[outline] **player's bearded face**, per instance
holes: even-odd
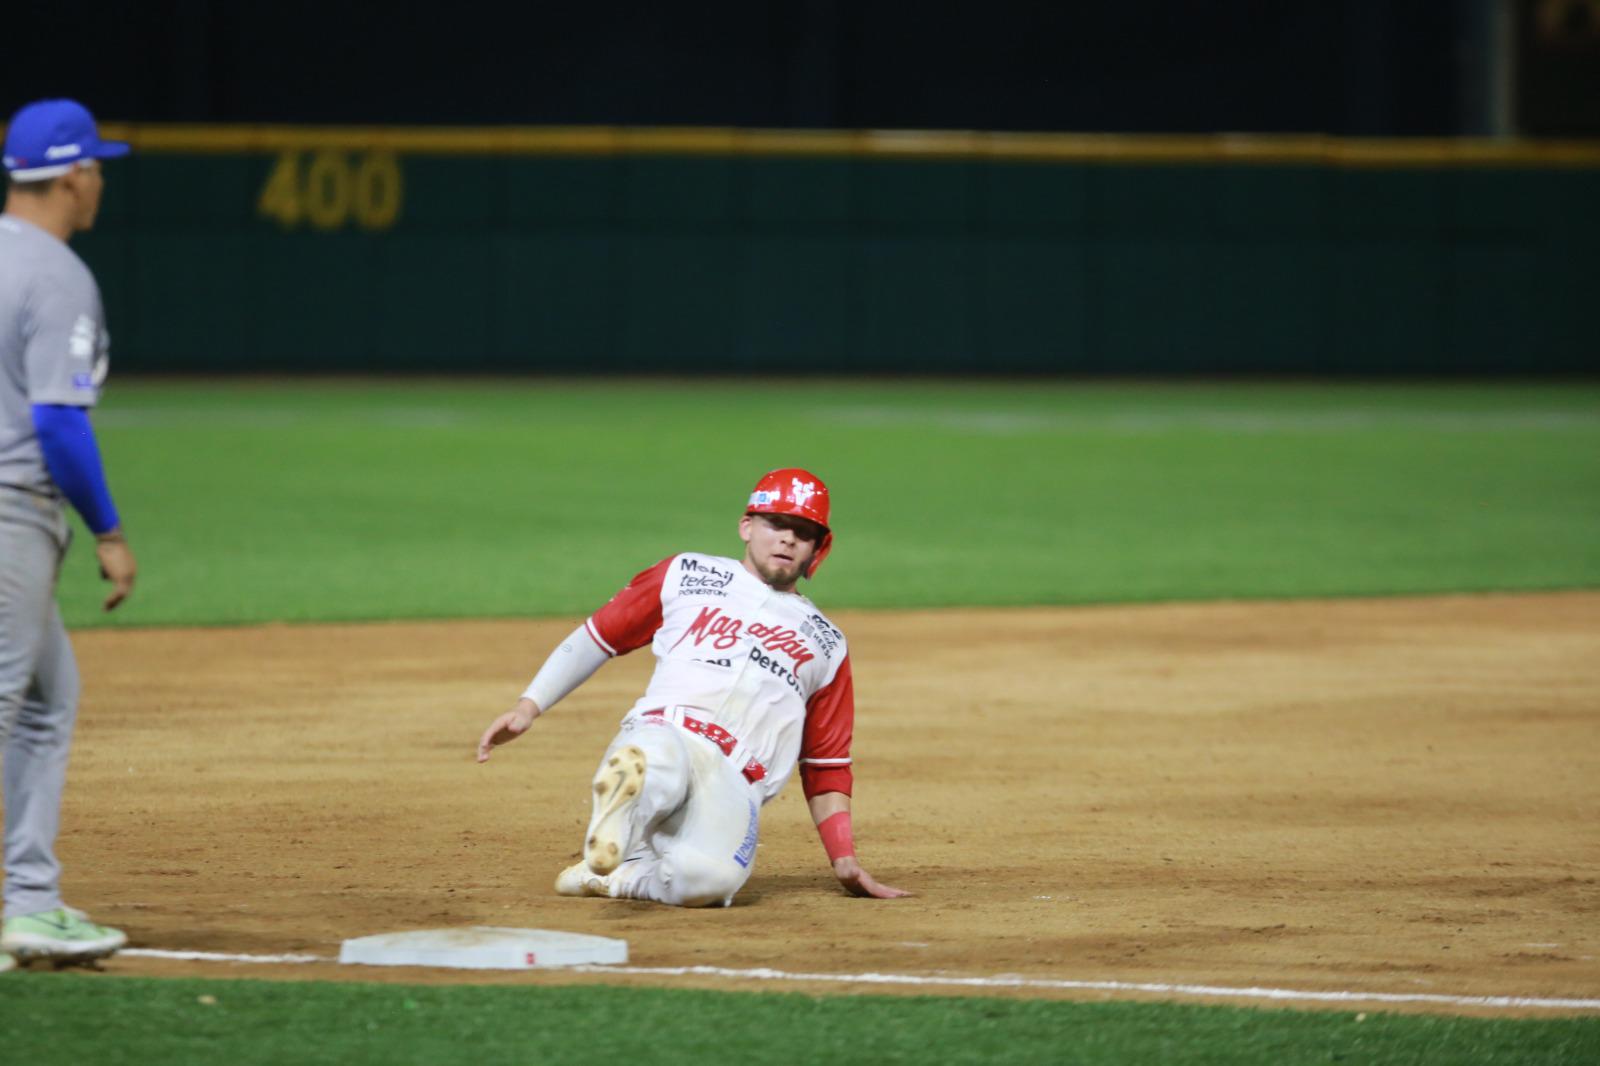
[[[795,585],[814,554],[821,535],[820,527],[806,519],[785,515],[756,514],[746,516],[741,520],[740,534],[746,545],[745,560],[746,566],[769,585],[786,591]]]

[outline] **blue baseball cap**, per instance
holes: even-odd
[[[4,166],[12,180],[25,182],[50,178],[66,173],[83,160],[113,158],[127,155],[131,149],[127,143],[101,140],[94,118],[84,106],[70,99],[39,100],[24,106],[12,118],[6,133],[3,158]]]

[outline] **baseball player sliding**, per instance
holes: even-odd
[[[894,898],[910,894],[875,880],[856,859],[851,822],[853,685],[844,635],[796,587],[800,577],[812,577],[831,549],[828,490],[820,479],[803,469],[768,472],[758,483],[739,524],[743,559],[688,553],[670,556],[639,574],[555,649],[513,708],[495,719],[478,741],[477,760],[484,763],[494,747],[512,741],[611,658],[650,644],[658,662],[645,694],[624,717],[595,774],[593,806],[581,861],[561,872],[554,886],[561,895],[643,899],[681,906],[727,906],[751,875],[756,855],[760,807],[778,794],[798,765],[811,814],[840,884],[857,897]]]

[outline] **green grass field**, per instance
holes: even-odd
[[[569,382],[114,383],[96,417],[116,495],[144,571],[139,596],[109,622],[139,624],[584,614],[635,571],[683,548],[736,553],[734,522],[757,475],[773,466],[808,465],[834,489],[837,548],[811,593],[827,607],[922,607],[1559,588],[1600,583],[1600,386],[1226,384]],[[70,626],[103,624],[90,553],[70,559],[61,594]]]
[[[1207,1064],[1241,1066],[1350,1062],[1370,1066],[1419,1063],[1527,1064],[1592,1062],[1600,1052],[1600,1020],[1559,1019],[1540,1022],[1348,1012],[1300,1012],[1132,1003],[1081,1004],[1055,1001],[933,997],[829,996],[604,988],[443,987],[242,981],[152,980],[99,981],[42,976],[6,981],[0,1003],[7,1060],[39,1066],[130,1063],[195,1064],[373,1063],[416,1064],[517,1062],[707,1064],[741,1061],[769,1063],[944,1063]]]
[[[836,551],[810,593],[827,608],[1050,604],[1143,600],[1420,593],[1600,586],[1600,385],[1121,384],[1037,382],[115,382],[96,419],[112,482],[143,571],[134,600],[104,617],[90,553],[81,545],[67,561],[61,598],[71,626],[583,614],[637,570],[684,547],[735,554],[734,523],[750,485],[768,467],[807,464],[829,480],[835,495]],[[619,1056],[655,1061],[1247,1063],[1354,1062],[1558,1063],[1600,1060],[1600,1019],[1500,1020],[1173,1006],[972,999],[724,994],[592,988],[410,988],[361,984],[158,981],[28,973],[0,979],[0,1058],[9,1063],[598,1061]]]

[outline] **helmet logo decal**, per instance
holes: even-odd
[[[809,470],[791,467],[772,470],[760,478],[750,496],[746,516],[762,513],[786,515],[803,519],[819,527],[815,548],[803,572],[805,577],[812,577],[824,558],[828,555],[833,539],[829,527],[830,503],[828,485]]]

